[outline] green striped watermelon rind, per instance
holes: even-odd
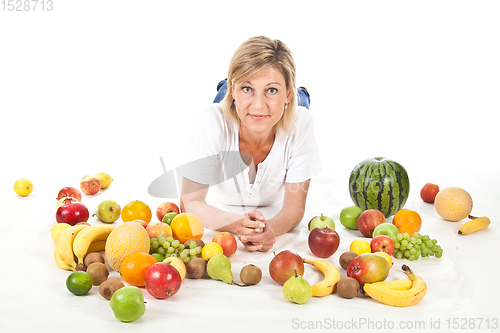
[[[381,211],[386,218],[393,215],[404,206],[408,198],[410,187],[408,175],[404,167],[398,163],[387,158],[377,157],[378,158],[367,159],[357,164],[351,173],[349,181],[349,189],[351,198],[354,204],[364,210],[371,209],[377,209]]]

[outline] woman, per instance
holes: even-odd
[[[295,81],[295,65],[290,51],[284,43],[261,36],[249,39],[240,46],[231,59],[227,80],[220,88],[227,86],[227,92],[221,102],[212,104],[198,119],[199,126],[194,132],[193,157],[206,162],[195,171],[184,174],[181,198],[181,210],[196,214],[208,229],[235,233],[248,251],[267,251],[272,248],[276,237],[293,229],[300,223],[304,214],[306,199],[311,177],[321,170],[311,115],[307,108],[298,106]],[[207,204],[206,199],[209,188],[213,196],[225,205],[256,206],[266,206],[283,199],[283,204],[279,213],[268,219],[257,208],[241,214],[226,211]],[[308,96],[304,89],[299,94]]]

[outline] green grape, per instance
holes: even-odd
[[[157,239],[155,238],[151,238],[150,241],[151,246],[154,242],[157,242]]]
[[[189,253],[191,256],[195,256],[197,253],[195,249],[191,249],[190,251],[189,249]]]
[[[416,244],[420,245],[421,243],[422,245],[422,241],[419,237],[416,242]]]
[[[167,251],[169,254],[173,254],[175,250],[174,247],[170,246],[171,247],[168,247]]]
[[[402,245],[400,245],[400,250],[404,251],[408,248],[406,246]]]
[[[436,257],[439,258],[441,257],[443,252],[441,251],[437,251],[435,254]]]
[[[184,251],[180,252],[180,256],[178,256],[182,259],[185,259],[189,254],[189,250],[182,250]]]
[[[403,252],[402,251],[398,251],[397,255],[396,256],[397,259],[402,259],[403,257]]]
[[[173,237],[170,236],[166,238],[167,241],[171,243],[174,241]]]
[[[408,241],[405,239],[401,241],[401,245],[405,246],[406,248],[408,245]]]
[[[164,247],[159,247],[157,252],[163,255],[165,255],[166,251]]]
[[[421,243],[420,246],[419,245],[421,251],[422,251],[426,248],[425,243]]]
[[[419,232],[415,232],[413,235],[414,238],[416,239],[420,239],[421,238],[421,234]]]
[[[398,234],[396,237],[398,241],[402,241],[403,239],[403,234]]]
[[[165,240],[162,245],[165,249],[168,249],[171,245],[171,243]]]
[[[169,257],[177,257],[179,256],[175,253],[173,253],[169,255],[171,256]]]
[[[409,250],[409,251],[411,255],[415,255],[417,252],[415,248],[414,247]]]
[[[201,254],[202,250],[202,247],[200,246],[196,247],[195,249],[197,253],[197,254]]]
[[[408,259],[411,261],[415,261],[417,259],[415,255],[411,254],[413,255],[410,255]]]
[[[412,244],[416,244],[417,243],[417,239],[413,237],[410,239],[410,241]]]
[[[157,248],[158,250],[159,244],[157,241],[155,242],[151,245],[152,248],[156,250]]]
[[[187,257],[182,259],[183,261],[186,265],[190,262],[191,258]]]
[[[190,249],[192,249],[196,248],[197,244],[196,246],[196,241],[190,241],[189,246]]]
[[[414,247],[412,243],[410,243],[412,242],[408,243],[407,248],[408,249],[412,249]]]
[[[410,239],[409,233],[405,232],[403,235],[403,239],[408,240]]]
[[[171,247],[172,245],[175,249],[176,248],[180,245],[180,241],[179,240],[175,240],[171,242]]]
[[[157,237],[161,244],[161,242],[160,240],[165,240],[165,236],[164,238],[163,234],[159,234],[161,235],[157,235],[159,236]]]
[[[425,235],[422,237],[422,241],[426,242],[427,241],[431,238],[427,235]]]
[[[179,250],[182,251],[185,249],[185,245],[181,243],[178,247]]]
[[[399,249],[400,247],[400,243],[399,242],[395,242],[394,245],[395,249]]]

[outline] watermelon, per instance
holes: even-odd
[[[398,163],[389,159],[378,157],[377,158],[367,159],[357,164],[351,173],[349,181],[349,189],[351,198],[355,205],[365,210],[370,209],[376,209],[381,211],[386,218],[393,215],[404,206],[408,198],[410,187],[408,175],[404,167]]]

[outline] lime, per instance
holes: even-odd
[[[24,197],[28,196],[32,191],[33,189],[33,185],[31,181],[27,179],[23,178],[16,180],[16,181],[14,185],[14,190],[19,196]]]
[[[158,253],[153,253],[152,256],[156,258],[155,259],[159,262],[162,262],[165,258],[162,254]]]
[[[174,212],[170,212],[166,214],[165,215],[162,220],[162,222],[166,223],[170,226],[172,221],[178,214]]]
[[[75,295],[79,296],[88,293],[92,287],[93,282],[91,277],[89,273],[82,271],[78,271],[71,273],[68,277],[66,281],[66,285],[68,290]]]

